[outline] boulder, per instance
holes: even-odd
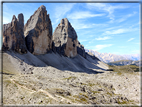
[[[60,24],[56,28],[53,34],[52,44],[53,48],[53,51],[65,56],[70,57],[75,57],[77,54],[77,36],[76,32],[70,23],[67,18],[65,18],[61,20]]]
[[[3,27],[3,42],[2,49],[3,51],[12,50],[19,53],[24,54],[22,53],[27,53],[27,49],[25,44],[24,31],[23,33],[24,23],[24,17],[22,13],[18,15],[18,20],[14,14],[11,22],[12,23],[4,24]]]
[[[49,17],[49,14],[47,14],[46,7],[42,5],[42,6],[39,7],[30,18],[27,22],[24,27],[24,32],[26,43],[27,48],[32,54],[37,55],[44,54],[50,51],[52,47],[52,26],[51,21]]]

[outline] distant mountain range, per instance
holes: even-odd
[[[142,67],[142,62],[141,64],[140,61],[127,60],[119,60],[121,61],[110,62],[106,64],[111,65],[121,66],[126,65],[134,65],[139,66],[140,63],[141,65]]]
[[[85,49],[86,52],[90,52],[100,59],[102,61],[106,63],[118,61],[123,60],[130,60],[135,61],[140,60],[140,55],[139,54],[125,55],[119,55],[108,53],[99,53],[99,52],[88,49]]]

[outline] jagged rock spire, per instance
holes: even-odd
[[[22,13],[18,15],[18,20],[14,14],[11,22],[12,23],[4,24],[3,27],[3,41],[2,50],[5,51],[9,50],[13,50],[19,53],[27,53],[27,49],[25,43],[23,28],[24,26],[24,17]]]
[[[77,35],[74,29],[71,25],[67,18],[63,18],[65,19],[62,19],[60,23],[56,28],[53,34],[53,44],[52,42],[53,47],[53,51],[58,52],[60,54],[70,57],[75,57],[77,54],[77,46],[76,48],[77,42]]]
[[[42,5],[34,12],[34,13],[27,22],[25,26],[24,27],[24,34],[26,38],[26,45],[28,50],[32,53],[36,55],[44,54],[51,50],[52,46],[52,26],[51,21],[49,17],[49,14],[47,14],[46,7]]]

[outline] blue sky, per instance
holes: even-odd
[[[140,50],[140,11],[139,13],[140,4],[138,3],[4,3],[3,6],[3,24],[5,24],[11,22],[13,14],[17,17],[19,13],[23,13],[24,17],[24,23],[28,22],[27,21],[34,12],[42,5],[46,6],[47,12],[50,16],[51,22],[52,22],[53,32],[60,22],[61,18],[68,18],[71,24],[74,28],[75,29],[78,36],[78,40],[83,44],[86,49],[89,49],[103,53],[125,54],[138,54]]]

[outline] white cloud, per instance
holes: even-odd
[[[106,24],[94,24],[94,23],[93,24],[92,23],[87,23],[84,20],[79,20],[79,19],[69,19],[70,22],[71,24],[75,29],[86,29],[86,28],[94,28],[94,29],[99,29],[99,30],[102,29],[103,27],[107,26]],[[90,32],[90,29],[89,32]],[[99,28],[101,28],[99,29]]]
[[[81,25],[81,23],[77,24],[72,23],[73,27],[76,29],[81,29],[92,28],[92,26],[88,24],[89,25],[85,24],[82,23]]]
[[[137,12],[133,12],[132,14],[127,14],[129,15],[124,16],[120,19],[119,19],[115,22],[118,22],[119,23],[124,21],[130,17],[135,15]]]
[[[106,40],[112,38],[107,36],[105,37],[94,38],[97,40]]]
[[[57,18],[63,16],[69,11],[72,9],[75,4],[76,3],[72,3],[70,4],[66,4],[58,6],[55,8],[55,17]]]
[[[87,3],[87,7],[91,9],[93,8],[96,9],[104,11],[108,13],[108,14],[107,18],[108,16],[111,20],[112,21],[113,21],[115,16],[114,15],[113,13],[115,9],[123,9],[128,7],[120,5],[115,6],[109,5],[111,4],[103,3]]]
[[[126,42],[129,42],[133,40],[134,39],[136,38],[131,38]]]
[[[96,45],[94,50],[93,48],[93,50],[97,51],[102,49],[108,47],[112,46],[114,44],[105,44],[103,45]]]
[[[56,20],[54,21],[53,25],[58,23],[58,21],[60,21],[63,17],[64,19],[64,15],[72,9],[75,4],[76,3],[71,3],[69,4],[61,4],[60,6],[56,6],[55,9],[54,13],[55,15]]]
[[[105,33],[102,34],[104,35],[117,34],[119,34],[124,33],[130,30],[126,29],[116,29],[118,30],[106,31],[105,30]]]
[[[140,29],[138,28],[140,27],[130,27],[132,26],[125,27],[123,27],[127,25],[125,25],[123,26],[112,27],[108,28],[102,30],[105,31],[102,35],[113,35],[127,33],[134,32],[138,31],[138,33]]]
[[[93,17],[102,16],[105,14],[93,14],[88,11],[81,11],[79,12],[75,12],[68,15],[67,17],[71,19],[81,19]]]
[[[94,26],[92,24],[84,23],[84,21],[80,20],[72,19],[70,20],[69,20],[72,26],[76,29],[81,29],[92,28]]]
[[[102,34],[104,35],[117,34],[125,33],[127,30],[128,29],[116,29],[118,30],[107,31],[104,33]]]

